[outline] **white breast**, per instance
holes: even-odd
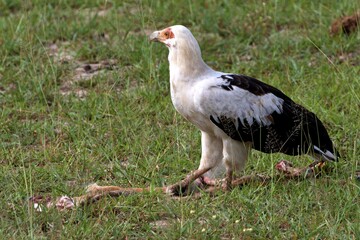
[[[193,124],[198,128],[203,131],[209,132],[214,127],[212,122],[210,120],[209,116],[205,116],[198,108],[195,101],[196,99],[196,95],[198,94],[197,83],[191,83],[183,81],[175,82],[171,82],[170,86],[171,90],[171,96],[172,102],[176,110],[186,119]]]

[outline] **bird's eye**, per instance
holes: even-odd
[[[170,28],[166,29],[163,33],[163,35],[166,39],[170,39],[174,38],[174,34]]]

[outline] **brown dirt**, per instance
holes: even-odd
[[[342,33],[348,35],[358,30],[360,25],[360,10],[358,11],[352,15],[341,17],[337,19],[331,24],[330,31],[331,35],[336,35]]]
[[[60,87],[60,95],[67,96],[73,94],[80,99],[84,99],[88,95],[88,91],[80,86],[78,86],[74,83],[83,83],[91,79],[96,76],[101,74],[105,74],[106,71],[111,70],[117,66],[117,60],[113,59],[103,60],[98,62],[90,63],[82,61],[75,60],[75,52],[69,49],[69,42],[61,42],[48,45],[48,52],[49,56],[53,58],[56,64],[66,64],[70,63],[75,66],[77,66],[73,71],[72,76],[68,79],[63,81]]]

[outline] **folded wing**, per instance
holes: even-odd
[[[244,142],[252,142],[253,148],[266,153],[276,152],[280,152],[291,155],[296,155],[306,153],[311,153],[322,156],[328,160],[336,160],[337,153],[322,122],[317,118],[315,114],[294,102],[279,90],[256,79],[247,76],[231,74],[223,74],[208,82],[211,83],[199,94],[198,99],[199,107],[204,115],[208,116],[213,123],[233,139]]]

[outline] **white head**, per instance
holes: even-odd
[[[176,25],[164,29],[162,30],[153,32],[149,37],[150,41],[158,42],[162,42],[163,43],[168,47],[170,51],[178,47],[183,48],[191,48],[195,50],[196,51],[200,52],[200,49],[198,44],[196,40],[192,34],[189,29],[181,25]]]
[[[196,74],[200,71],[205,70],[209,68],[203,61],[201,55],[201,51],[198,43],[192,34],[189,29],[181,25],[175,25],[162,30],[153,32],[149,37],[150,41],[159,42],[163,43],[168,47],[169,51],[169,55],[168,59],[170,64],[170,71],[175,66],[180,73],[192,74],[190,73]]]

